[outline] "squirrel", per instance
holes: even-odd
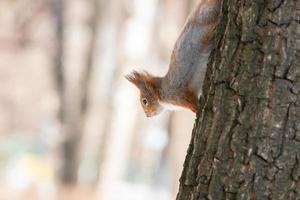
[[[198,99],[201,94],[202,83],[205,75],[208,57],[213,46],[213,35],[215,27],[218,23],[219,15],[220,0],[200,0],[200,1],[185,23],[184,27],[176,42],[172,53],[168,73],[163,77],[154,76],[146,72],[141,72],[135,71],[124,77],[129,81],[136,85],[140,91],[140,102],[147,117],[151,117],[160,113],[164,110],[174,107],[181,107],[189,109],[195,113],[197,112],[198,104]]]

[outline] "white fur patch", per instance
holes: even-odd
[[[164,109],[172,111],[175,111],[178,110],[176,111],[181,110],[184,108],[168,103],[159,101],[159,103]]]

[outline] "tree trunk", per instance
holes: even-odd
[[[66,59],[64,55],[65,49],[64,30],[66,25],[64,16],[65,12],[64,8],[68,6],[64,0],[55,0],[53,3],[53,15],[55,19],[56,27],[56,50],[54,60],[55,71],[54,76],[60,102],[59,103],[59,120],[61,127],[62,139],[60,153],[59,179],[62,183],[69,184],[75,184],[77,181],[77,176],[80,159],[80,152],[81,140],[84,130],[84,128],[87,111],[89,104],[89,93],[91,76],[93,69],[93,64],[95,53],[95,45],[98,32],[98,23],[100,8],[100,0],[91,0],[87,3],[92,7],[92,12],[89,21],[87,22],[90,29],[90,40],[86,50],[85,63],[81,73],[78,87],[73,92],[67,80],[72,78],[69,74],[65,73],[66,69],[64,63]]]
[[[52,3],[52,12],[54,20],[56,32],[55,33],[55,46],[56,48],[54,53],[53,62],[54,69],[53,72],[54,81],[58,95],[59,99],[59,105],[58,116],[59,120],[63,125],[64,121],[64,118],[65,114],[64,105],[65,99],[64,101],[65,87],[65,77],[63,64],[64,50],[65,52],[64,45],[64,18],[63,14],[64,10],[64,0],[54,0]]]
[[[266,1],[260,0],[247,1],[243,0],[223,0],[220,21],[215,39],[216,47],[211,55],[203,88],[203,95],[200,100],[201,104],[187,154],[181,179],[179,192],[177,196],[177,200],[223,199],[300,199],[300,1],[296,0],[285,1],[273,0]]]
[[[74,184],[77,182],[77,178],[80,161],[80,152],[81,142],[82,136],[84,132],[87,112],[89,105],[89,92],[90,88],[91,76],[93,71],[96,41],[98,34],[98,25],[100,10],[100,0],[91,0],[87,3],[92,7],[92,12],[90,18],[87,22],[88,26],[90,29],[90,40],[86,48],[85,63],[80,75],[79,83],[79,87],[74,92],[73,96],[68,96],[68,113],[66,121],[64,125],[64,140],[62,144],[62,152],[61,176],[60,178],[63,183],[70,184]],[[75,95],[78,99],[78,101],[72,101]]]

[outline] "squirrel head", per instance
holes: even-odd
[[[162,112],[163,108],[160,104],[159,101],[160,97],[159,94],[159,90],[160,78],[154,77],[148,73],[146,72],[141,72],[133,71],[132,73],[126,76],[125,77],[125,78],[136,86],[140,91],[140,102],[147,117],[152,117]]]

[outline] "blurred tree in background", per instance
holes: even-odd
[[[65,72],[64,64],[65,40],[65,16],[64,9],[67,4],[62,0],[53,0],[53,16],[56,26],[56,50],[54,58],[54,78],[57,88],[59,99],[59,110],[58,112],[59,120],[62,126],[61,131],[64,136],[61,148],[61,156],[60,177],[62,182],[66,183],[75,184],[77,180],[77,176],[80,159],[79,156],[80,143],[84,129],[86,115],[88,107],[88,102],[91,74],[93,70],[93,64],[96,49],[96,45],[100,10],[100,1],[94,0],[87,2],[91,8],[89,15],[86,20],[86,24],[82,24],[89,29],[89,42],[83,48],[84,55],[81,70],[76,88],[70,88],[66,86],[68,78],[69,78]]]
[[[194,118],[193,114],[188,112],[166,113],[154,119],[146,119],[137,100],[138,91],[122,77],[137,66],[158,75],[166,73],[172,48],[186,18],[194,3],[190,1],[152,0],[147,1],[125,0],[104,1],[100,0],[15,0],[2,0],[0,4],[0,88],[0,154],[1,182],[0,197],[4,199],[26,198],[31,199],[121,199],[154,199],[163,200],[174,199],[178,188],[179,177]]]

